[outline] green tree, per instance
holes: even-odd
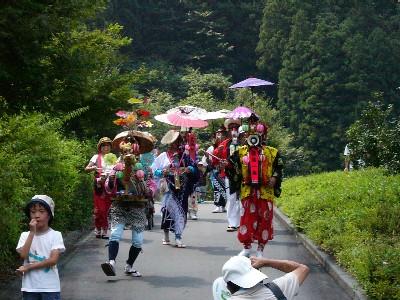
[[[350,159],[357,168],[361,159],[367,166],[378,167],[382,167],[386,169],[391,173],[400,173],[400,120],[393,116],[393,105],[386,106],[379,102],[369,102],[367,108],[362,111],[361,118],[351,125],[347,133],[349,141],[350,155]]]
[[[23,106],[30,108],[45,108],[51,101],[50,94],[53,89],[54,79],[51,75],[51,66],[49,62],[52,53],[47,49],[60,34],[72,31],[78,26],[98,13],[103,9],[106,1],[71,1],[58,2],[54,4],[28,0],[24,1],[2,1],[0,13],[0,94],[11,104],[10,109],[15,112],[19,111]]]

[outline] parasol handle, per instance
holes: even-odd
[[[204,149],[200,149],[200,151],[204,152],[204,154],[209,155],[211,156],[219,161],[224,160],[210,153],[205,151]]]

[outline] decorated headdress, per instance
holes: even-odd
[[[246,120],[247,124],[243,125],[242,126],[242,130],[247,133],[247,142],[249,146],[256,146],[264,144],[267,137],[268,130],[268,126],[265,124],[259,121],[259,117],[252,113]]]

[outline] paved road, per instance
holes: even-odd
[[[143,252],[135,264],[135,268],[142,273],[142,278],[133,278],[123,274],[123,269],[130,245],[130,231],[125,231],[120,246],[115,277],[107,277],[100,268],[100,264],[107,260],[108,254],[107,241],[93,238],[92,234],[85,236],[78,247],[69,256],[67,262],[62,264],[60,271],[63,299],[83,300],[138,299],[142,300],[177,299],[185,299],[198,300],[212,299],[212,284],[215,278],[221,276],[221,269],[226,260],[240,252],[241,246],[236,237],[236,233],[226,232],[226,214],[212,214],[213,205],[206,203],[199,205],[199,220],[195,221],[189,220],[183,236],[187,249],[179,249],[169,246],[162,245],[161,240],[163,235],[160,226],[159,206],[156,204],[155,226],[153,230],[145,232]],[[275,220],[275,238],[268,243],[265,249],[265,257],[294,260],[308,265],[311,270],[310,274],[300,290],[296,300],[322,299],[327,300],[346,300],[351,298],[321,266],[318,262],[294,235]],[[272,279],[281,275],[281,272],[268,268],[261,269]]]

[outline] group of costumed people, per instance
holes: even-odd
[[[252,243],[258,242],[256,256],[262,257],[266,243],[273,238],[273,201],[275,196],[279,197],[283,163],[278,150],[266,145],[268,126],[259,121],[258,115],[253,114],[242,124],[241,120],[229,119],[212,135],[213,145],[204,151],[204,156],[200,162],[198,153],[188,146],[194,134],[190,131],[185,133],[175,130],[168,131],[160,141],[168,149],[158,155],[148,164],[143,164],[141,157],[154,149],[155,138],[151,134],[135,130],[130,130],[118,135],[112,140],[106,137],[101,138],[97,146],[98,153],[92,157],[85,169],[89,172],[94,171],[95,177],[93,185],[95,237],[108,239],[108,261],[100,265],[107,276],[116,276],[116,262],[120,242],[124,229],[129,226],[132,232],[132,241],[124,270],[125,274],[135,277],[142,276],[133,266],[142,250],[144,232],[147,224],[146,203],[154,197],[158,190],[161,194],[161,227],[164,233],[162,245],[171,245],[170,233],[174,233],[174,246],[178,248],[186,248],[182,238],[188,218],[189,200],[194,193],[202,173],[198,165],[206,165],[210,174],[214,195],[215,212],[227,212],[228,232],[237,231],[237,237],[244,247],[240,255],[250,257]],[[119,157],[111,153],[112,149],[119,151]]]

